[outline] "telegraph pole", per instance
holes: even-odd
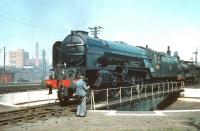
[[[3,83],[5,83],[5,77],[6,73],[5,64],[5,58],[6,60],[5,55],[5,45],[4,47],[4,62],[3,75]]]
[[[96,26],[94,27],[87,27],[89,28],[91,33],[92,33],[93,36],[94,34],[94,38],[98,38],[98,36],[97,36],[101,30],[102,29],[104,28],[100,26]]]

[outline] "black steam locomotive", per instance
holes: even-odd
[[[113,87],[131,85],[153,82],[158,81],[169,81],[174,80],[178,81],[185,80],[185,76],[183,70],[182,64],[179,60],[179,56],[171,56],[169,48],[167,53],[159,52],[154,51],[146,47],[147,48],[133,46],[123,42],[119,41],[114,42],[90,37],[87,32],[83,31],[73,31],[62,41],[57,41],[53,46],[53,73],[48,80],[45,81],[47,86],[50,90],[50,92],[52,88],[58,88],[58,98],[62,104],[67,102],[69,98],[73,95],[74,82],[77,74],[85,76],[87,84],[93,89]]]

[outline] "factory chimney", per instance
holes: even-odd
[[[35,51],[35,66],[38,67],[39,67],[39,47],[38,42],[36,42]]]
[[[170,46],[168,46],[167,50],[167,54],[171,56]]]

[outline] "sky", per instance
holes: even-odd
[[[144,46],[148,45],[149,48],[158,51],[166,52],[167,46],[171,46],[171,52],[178,51],[180,58],[186,60],[190,60],[195,55],[191,52],[195,52],[197,48],[200,48],[200,7],[199,9],[200,0],[1,0],[0,9],[0,65],[3,65],[3,47],[6,46],[7,64],[8,62],[8,52],[19,49],[24,49],[30,53],[30,58],[35,58],[35,45],[37,41],[40,49],[40,59],[42,49],[46,50],[46,56],[51,62],[52,46],[56,41],[61,41],[69,34],[71,30],[82,30],[89,31],[88,27],[101,26],[104,28],[100,33],[99,38],[114,41],[123,41],[135,46]],[[200,57],[197,58],[200,62]]]

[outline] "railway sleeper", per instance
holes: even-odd
[[[7,114],[5,113],[1,114],[0,113],[0,118],[4,118],[7,117]]]
[[[0,122],[0,126],[6,125],[10,124],[10,119],[1,119]]]
[[[47,116],[49,112],[45,111],[41,112],[39,112],[36,117],[41,118],[42,117],[46,117]]]
[[[37,114],[30,113],[32,114],[27,114],[26,116],[27,120],[32,119],[34,119],[36,115]]]
[[[24,116],[18,116],[20,117],[16,117],[9,121],[11,121],[11,123],[14,123],[23,122],[25,118]]]
[[[52,116],[54,116],[56,113],[56,111],[54,110],[50,111],[49,110],[49,115]]]

